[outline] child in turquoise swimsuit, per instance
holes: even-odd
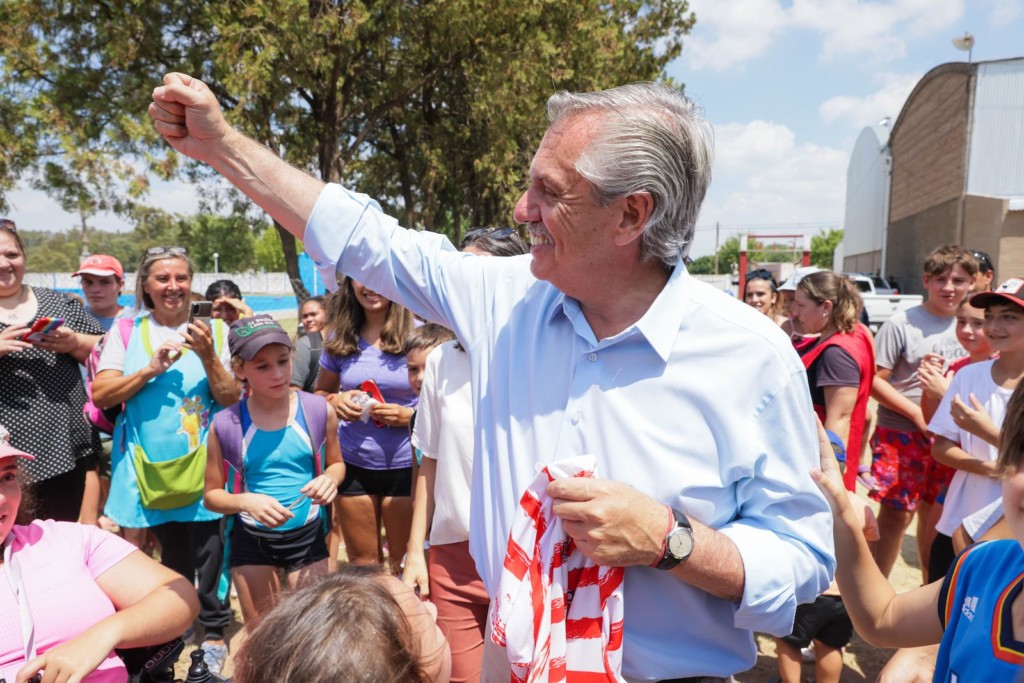
[[[208,509],[230,516],[227,559],[247,627],[273,606],[276,594],[281,590],[278,569],[284,569],[290,589],[306,585],[327,572],[326,519],[321,510],[332,503],[345,472],[337,432],[337,417],[322,397],[290,389],[292,342],[282,327],[268,315],[240,319],[231,325],[228,338],[234,372],[249,388],[249,397],[215,416],[209,439],[204,502]]]

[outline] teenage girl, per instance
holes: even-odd
[[[247,630],[253,628],[262,614],[272,607],[281,588],[278,570],[284,568],[290,589],[306,585],[327,573],[327,550],[321,508],[331,505],[345,472],[337,432],[337,419],[323,398],[290,389],[292,342],[282,327],[268,315],[261,315],[236,321],[230,326],[229,339],[233,370],[249,389],[249,397],[215,417],[209,438],[204,502],[208,509],[232,516],[229,538],[228,563],[237,591]]]
[[[346,473],[335,508],[335,517],[342,532],[349,561],[356,564],[382,563],[384,552],[380,529],[382,523],[388,540],[390,571],[398,574],[408,539],[412,513],[412,457],[408,427],[416,405],[416,396],[410,386],[404,353],[404,342],[413,326],[411,313],[403,307],[393,303],[363,284],[346,277],[339,284],[339,291],[332,296],[316,392],[326,397],[341,421],[340,436],[346,459]],[[362,388],[372,380],[384,402],[373,402],[366,415],[363,403],[369,394]],[[332,560],[338,556],[333,544],[330,548]]]

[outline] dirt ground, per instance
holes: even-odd
[[[880,649],[866,643],[855,633],[844,653],[844,669],[841,679],[841,683],[856,683],[873,682],[893,653],[893,649]],[[916,522],[915,516],[903,541],[901,553],[890,576],[890,581],[898,592],[905,592],[919,586],[922,580],[918,559],[915,530]],[[770,636],[758,635],[758,656],[756,666],[749,671],[735,677],[741,683],[765,683],[777,680],[778,675],[774,641]],[[804,663],[802,674],[802,683],[812,683],[814,679],[814,663]]]

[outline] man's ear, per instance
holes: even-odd
[[[617,246],[624,246],[638,239],[642,234],[653,212],[654,205],[653,198],[648,192],[637,192],[620,200],[622,207],[622,215],[620,223],[617,229],[615,242]]]

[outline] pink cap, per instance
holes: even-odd
[[[29,460],[34,460],[35,456],[32,455],[15,448],[10,444],[10,434],[4,426],[0,424],[0,458],[13,457],[20,457]]]
[[[123,280],[123,268],[120,262],[112,256],[100,254],[96,254],[87,257],[81,262],[79,270],[71,275],[78,276],[82,274],[88,274],[95,275],[100,277],[114,275],[119,280]]]

